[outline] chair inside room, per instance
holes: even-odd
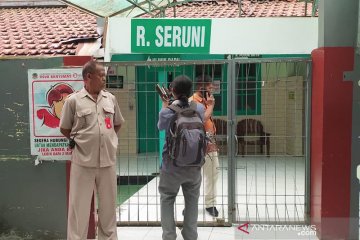
[[[227,154],[227,121],[222,119],[215,118],[213,119],[216,129],[216,142],[219,149],[219,154],[222,155]]]
[[[250,145],[255,146],[255,155],[258,148],[260,149],[260,153],[264,155],[264,145],[266,148],[266,156],[269,157],[270,155],[270,133],[265,132],[263,125],[260,120],[252,119],[243,119],[237,123],[237,130],[236,137],[238,144],[238,154],[244,157],[245,153],[245,148],[248,154],[248,150],[247,146]]]

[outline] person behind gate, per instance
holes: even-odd
[[[212,79],[209,75],[201,75],[196,78],[196,89],[194,95],[189,99],[196,102],[202,104],[205,108],[204,121],[206,133],[211,140],[207,146],[207,152],[205,158],[205,163],[203,167],[204,183],[205,207],[206,211],[213,217],[218,217],[218,211],[216,207],[216,202],[217,188],[216,184],[218,179],[219,173],[218,149],[215,140],[216,129],[212,117],[215,101],[214,97],[212,94],[213,90],[213,86]]]
[[[167,131],[165,133],[166,140],[163,148],[162,157],[162,163],[160,169],[160,179],[158,189],[160,193],[162,236],[163,240],[176,240],[176,228],[174,216],[174,203],[180,187],[181,186],[185,200],[185,205],[183,227],[181,234],[185,240],[196,240],[198,236],[197,230],[198,204],[201,182],[201,168],[203,164],[206,145],[206,135],[203,123],[205,109],[202,105],[194,102],[188,102],[188,98],[191,94],[192,90],[192,82],[186,75],[182,75],[175,78],[171,84],[171,90],[175,100],[170,105],[168,101],[163,100],[163,107],[159,113],[158,129]]]
[[[89,61],[83,67],[82,73],[84,81],[84,87],[78,92],[72,94],[65,101],[61,115],[60,126],[60,132],[70,140],[72,150],[70,178],[69,203],[68,215],[67,236],[67,240],[83,240],[87,238],[91,201],[95,187],[95,185],[98,198],[98,240],[113,240],[117,239],[116,216],[117,180],[116,171],[116,153],[118,142],[117,133],[124,122],[117,100],[112,94],[104,90],[105,84],[105,69],[101,64],[95,61]]]

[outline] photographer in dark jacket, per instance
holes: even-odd
[[[176,226],[174,216],[174,203],[180,187],[181,186],[185,200],[184,221],[182,232],[182,235],[185,240],[194,240],[198,239],[197,227],[198,209],[198,202],[200,193],[201,179],[201,167],[175,167],[168,154],[167,144],[165,142],[162,155],[163,162],[161,166],[160,173],[159,191],[161,196],[161,223],[163,232],[162,237],[163,240],[176,240]],[[188,99],[192,91],[192,82],[187,76],[183,75],[175,78],[171,85],[173,95],[175,99],[171,104],[177,104],[178,106],[189,107]],[[159,113],[158,130],[166,130],[166,137],[169,133],[170,123],[175,113],[175,112],[168,108],[169,102],[163,100],[163,107]],[[204,117],[204,107],[200,104],[196,104],[197,110],[200,114],[202,121]]]

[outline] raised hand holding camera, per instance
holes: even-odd
[[[164,102],[169,102],[169,103],[173,101],[173,97],[170,91],[166,87],[162,86],[161,86],[158,84],[156,84],[156,90],[161,98]]]

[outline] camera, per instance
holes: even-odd
[[[69,141],[69,147],[70,149],[74,149],[76,144],[75,140],[73,139],[75,138],[70,138]]]
[[[160,84],[156,84],[156,90],[162,99],[166,101],[171,101],[172,99],[172,95],[170,91],[165,87],[163,86],[158,85]]]

